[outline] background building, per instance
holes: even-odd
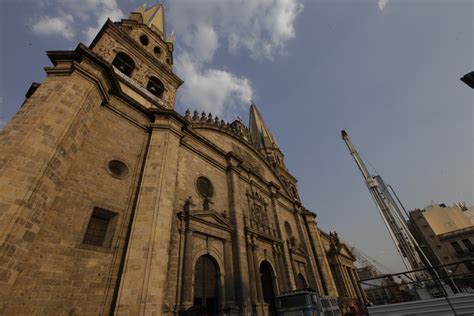
[[[359,279],[355,265],[356,258],[351,251],[345,242],[341,240],[336,232],[331,232],[328,234],[320,229],[321,235],[332,275],[334,279],[339,296],[340,307],[343,312],[354,313],[359,311],[359,302],[365,302],[366,300],[364,293],[359,283]]]
[[[335,286],[341,272],[350,284],[354,277],[351,255],[331,237],[329,252],[325,245],[325,234],[318,229],[315,214],[305,209],[300,200],[295,179],[286,168],[283,153],[253,103],[247,128],[241,120],[227,123],[210,114],[187,111],[183,117],[174,110],[176,91],[183,81],[173,73],[173,37],[165,35],[163,6],[156,5],[149,8],[141,7],[120,22],[107,21],[89,47],[79,44],[74,51],[49,51],[48,55],[54,66],[45,68],[48,78],[42,83],[32,85],[20,110],[0,133],[0,314],[84,314],[175,315],[189,311],[205,311],[211,315],[224,314],[266,315],[274,313],[274,297],[282,292],[310,286],[323,295],[358,298],[357,287]]]
[[[460,289],[474,287],[474,266],[473,262],[474,258],[474,227],[471,215],[472,209],[467,208],[464,204],[461,203],[448,207],[444,204],[436,205],[431,205],[422,210],[418,209],[411,211],[409,224],[413,234],[423,248],[430,261],[433,265],[440,265],[458,263],[443,270],[446,277],[452,277]]]

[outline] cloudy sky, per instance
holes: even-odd
[[[317,213],[320,226],[326,230],[337,230],[342,237],[393,271],[401,270],[401,266],[391,242],[363,181],[340,136],[340,129],[346,129],[357,147],[379,173],[395,188],[407,208],[421,208],[431,203],[474,202],[473,91],[458,79],[473,69],[474,1],[468,0],[167,0],[166,5],[167,32],[174,31],[176,42],[174,71],[186,82],[179,90],[176,110],[182,114],[186,108],[209,111],[232,121],[237,115],[247,118],[250,99],[255,101],[286,156],[286,164],[299,181],[299,189],[305,206]],[[44,51],[74,49],[79,41],[88,44],[108,17],[118,20],[143,3],[132,0],[1,0],[0,5],[0,126],[5,124],[18,109],[31,82],[44,80],[43,67],[51,65]]]

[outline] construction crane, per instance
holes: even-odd
[[[373,176],[371,175],[351,141],[347,133],[343,130],[341,133],[342,137],[346,144],[362,175],[380,214],[402,260],[408,270],[415,270],[433,267],[424,254],[414,237],[409,230],[405,219],[398,206],[395,202],[383,181],[379,175]],[[418,273],[413,276],[420,280],[428,279],[424,273]]]

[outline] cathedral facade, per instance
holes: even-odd
[[[296,180],[286,168],[283,155],[255,105],[251,105],[248,127],[240,120],[228,123],[210,114],[187,111],[183,117],[174,110],[176,91],[183,81],[173,73],[173,37],[165,35],[163,6],[138,9],[120,22],[107,21],[89,47],[79,44],[74,51],[51,51],[47,53],[54,66],[44,68],[48,77],[40,84],[32,84],[20,109],[0,133],[0,314],[82,315],[88,314],[159,315],[179,315],[187,313],[205,313],[209,315],[274,315],[275,297],[282,292],[310,287],[320,294],[357,300],[362,299],[354,276],[346,268],[344,278],[334,277],[334,249],[329,247],[330,239],[317,228],[316,215],[303,206],[298,195]],[[342,292],[340,282],[352,283],[351,291]]]

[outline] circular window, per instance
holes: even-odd
[[[161,51],[160,47],[156,46],[155,48],[154,46],[154,51],[155,55],[159,56],[161,55]]]
[[[128,168],[123,162],[116,160],[111,160],[108,164],[108,169],[112,175],[119,178],[123,178],[127,176],[128,172]]]
[[[201,195],[206,198],[211,198],[214,194],[213,188],[212,184],[208,178],[202,176],[197,179],[197,189],[200,195]]]
[[[149,40],[147,36],[145,35],[141,35],[139,39],[141,43],[145,46],[147,46],[149,44]]]

